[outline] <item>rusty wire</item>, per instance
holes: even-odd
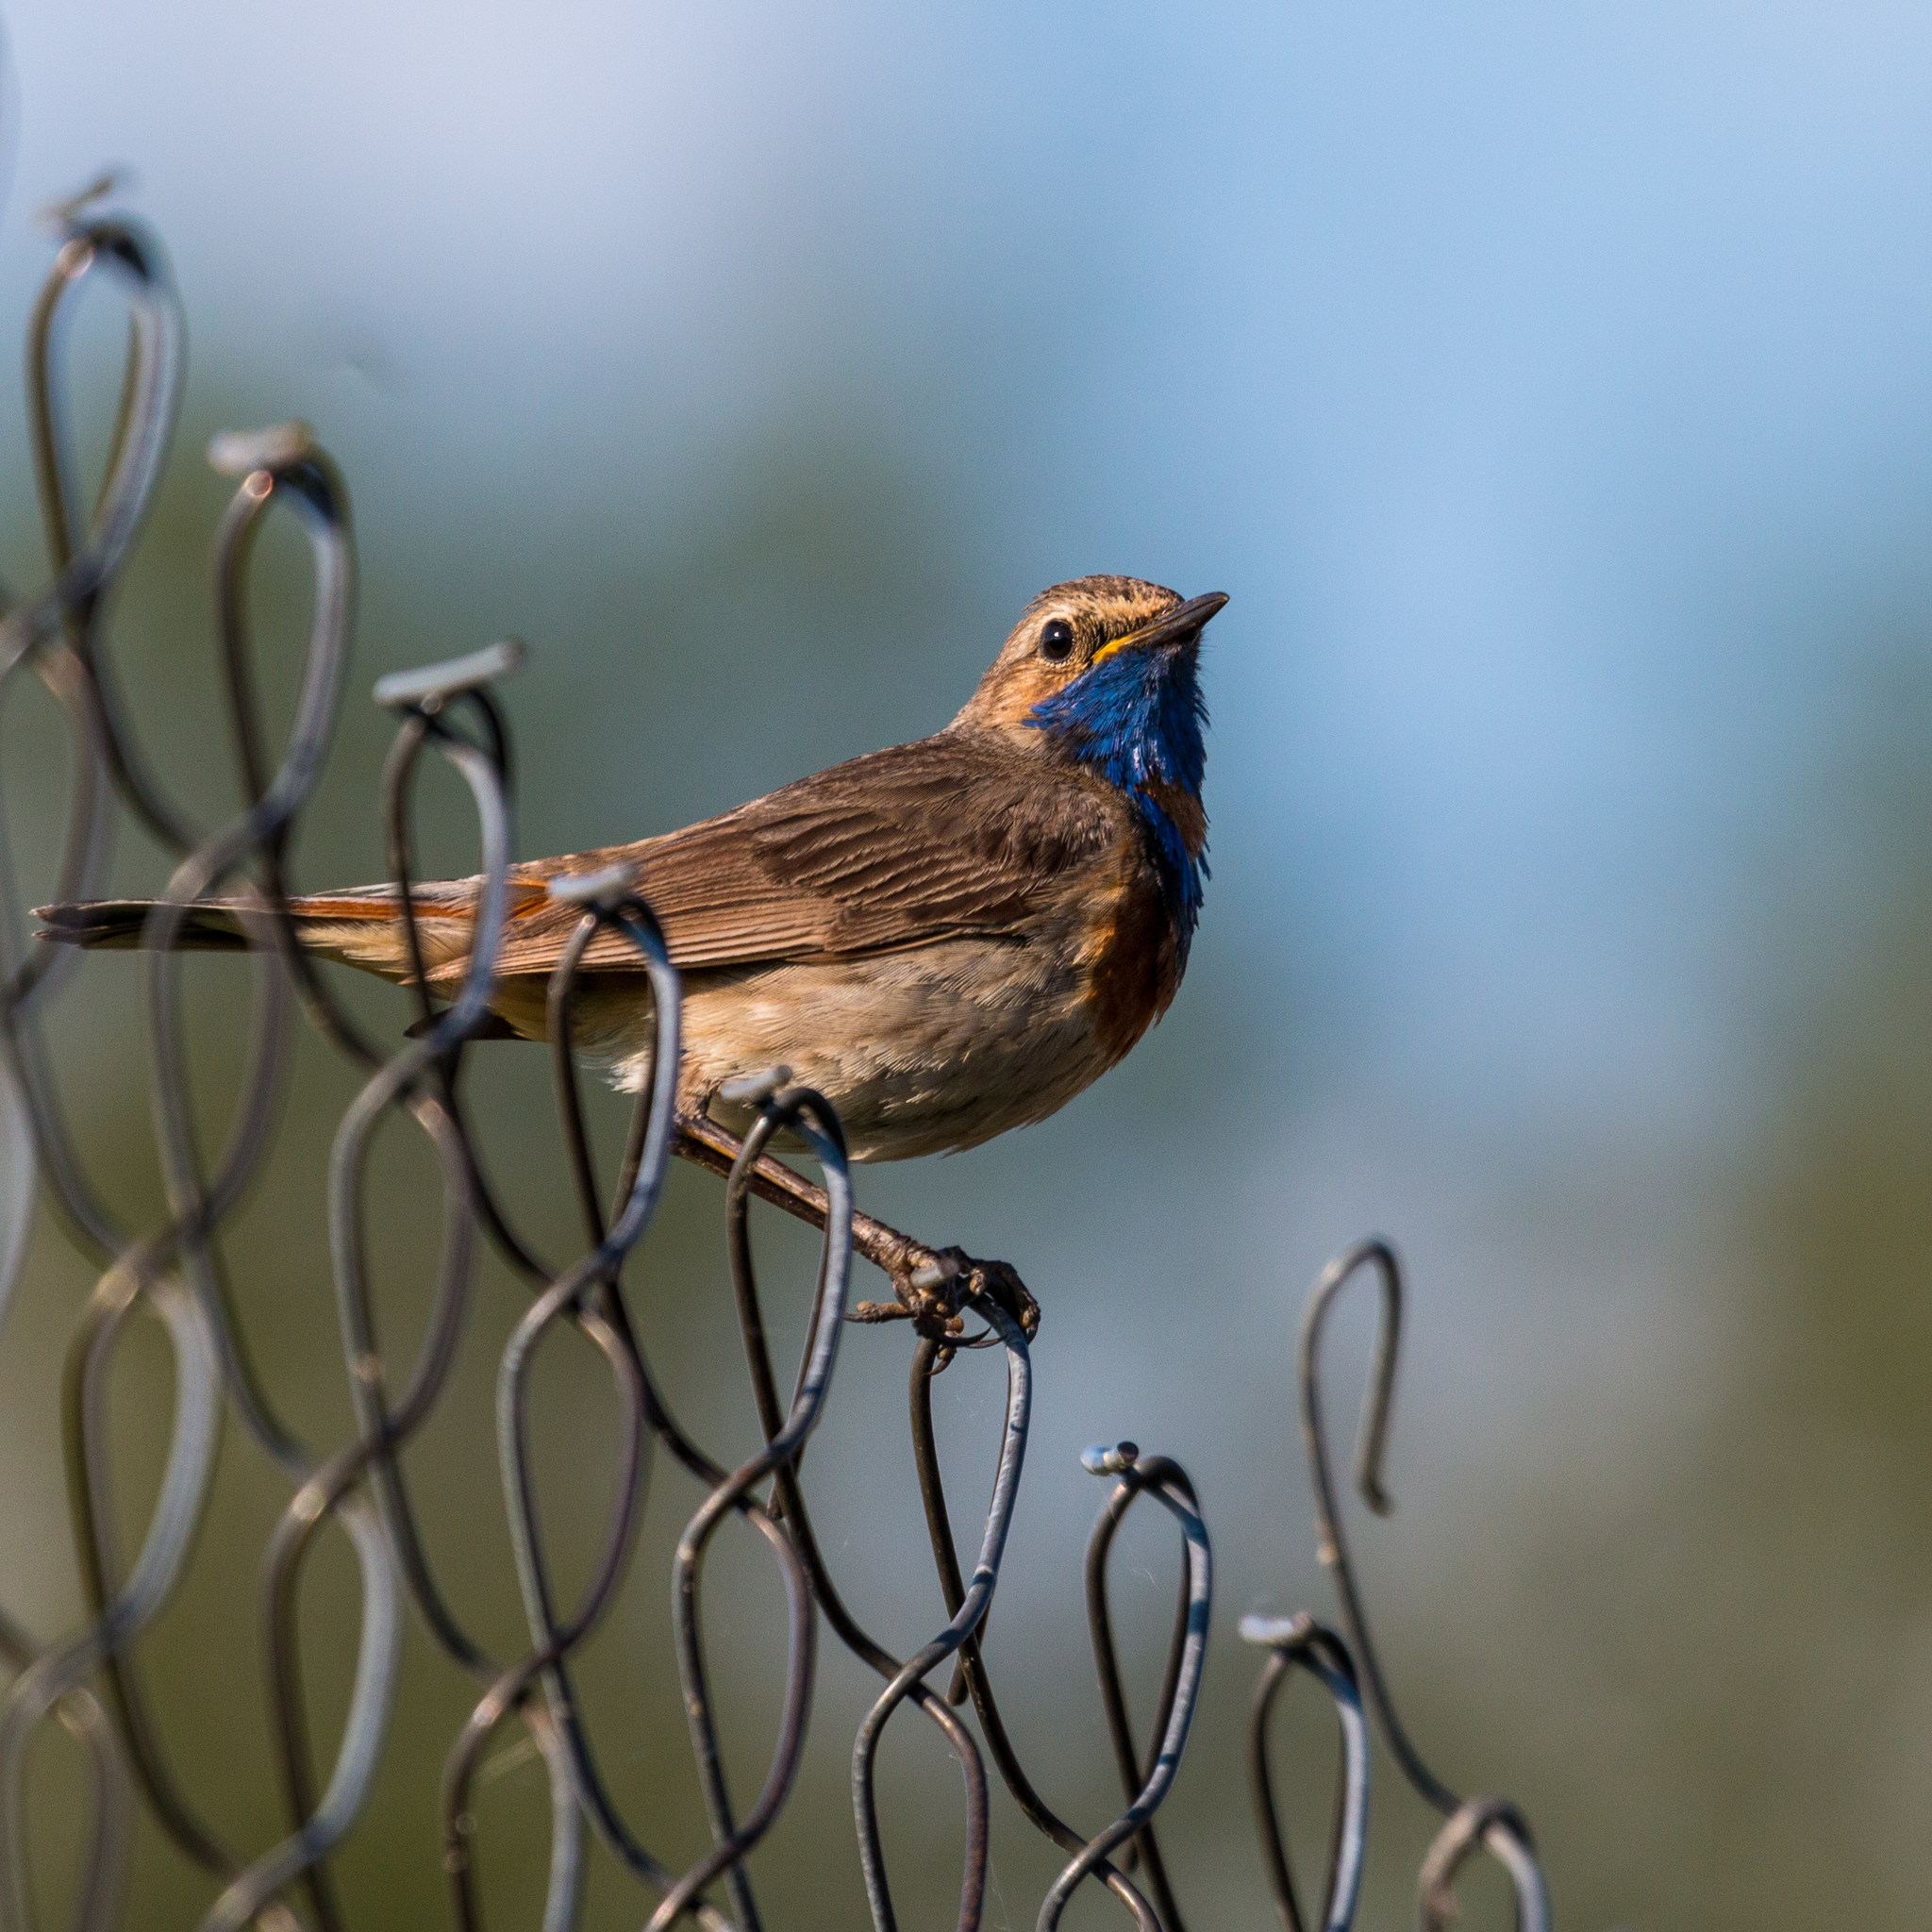
[[[522,659],[514,640],[375,687],[396,724],[380,798],[391,875],[402,892],[418,1020],[398,1050],[372,1041],[295,943],[286,855],[327,758],[348,681],[357,570],[347,491],[330,459],[303,425],[216,438],[209,458],[238,483],[216,534],[215,658],[244,805],[229,824],[201,829],[155,777],[115,679],[103,615],[160,480],[179,400],[184,328],[163,251],[139,222],[97,208],[107,180],[52,211],[58,249],[28,329],[30,416],[51,581],[0,619],[0,697],[24,675],[42,680],[65,717],[74,763],[54,895],[93,896],[116,817],[144,825],[175,864],[145,935],[150,1085],[168,1212],[145,1229],[126,1224],[89,1173],[43,1030],[73,956],[24,941],[22,895],[0,858],[0,1109],[12,1158],[0,1163],[0,1324],[25,1261],[33,1204],[42,1199],[98,1276],[68,1341],[61,1409],[83,1624],[50,1642],[0,1617],[0,1932],[35,1925],[26,1759],[50,1717],[78,1740],[89,1771],[85,1857],[68,1917],[83,1932],[125,1923],[126,1857],[137,1807],[221,1888],[205,1927],[345,1932],[330,1858],[365,1809],[387,1748],[405,1626],[411,1618],[477,1690],[443,1760],[439,1856],[458,1925],[481,1925],[473,1794],[483,1754],[506,1724],[521,1725],[547,1772],[550,1829],[545,1932],[575,1924],[593,1835],[640,1885],[639,1923],[754,1932],[762,1923],[747,1861],[795,1788],[811,1715],[821,1623],[882,1681],[852,1746],[852,1805],[870,1912],[879,1932],[897,1925],[875,1790],[880,1737],[907,1704],[936,1727],[958,1764],[965,1794],[958,1925],[981,1924],[989,1876],[991,1764],[1024,1817],[1068,1858],[1038,1909],[1042,1932],[1093,1877],[1142,1932],[1182,1932],[1181,1910],[1153,1822],[1179,1770],[1197,1705],[1212,1614],[1212,1552],[1195,1487],[1176,1462],[1124,1443],[1087,1452],[1087,1467],[1110,1481],[1085,1569],[1092,1649],[1124,1808],[1095,1829],[1073,1825],[1041,1796],[1002,1721],[982,1641],[1025,1461],[1033,1389],[1023,1291],[1009,1270],[928,1250],[856,1212],[837,1113],[776,1068],[728,1095],[756,1115],[742,1141],[675,1113],[680,987],[655,916],[622,870],[558,883],[582,917],[548,991],[561,1142],[585,1235],[582,1254],[559,1267],[516,1228],[482,1161],[464,1091],[465,1046],[490,1021],[491,977],[515,844],[508,727],[494,688]],[[1380,1511],[1403,1286],[1392,1250],[1371,1241],[1340,1257],[1315,1286],[1300,1344],[1302,1416],[1325,1560],[1335,1574],[1346,1639],[1306,1617],[1243,1621],[1242,1636],[1267,1650],[1248,1740],[1265,1874],[1286,1932],[1305,1928],[1278,1822],[1267,1729],[1281,1684],[1299,1668],[1334,1699],[1344,1750],[1320,1924],[1341,1932],[1354,1922],[1365,1860],[1371,1711],[1399,1769],[1447,1820],[1421,1871],[1423,1924],[1443,1923],[1457,1869],[1480,1845],[1510,1871],[1525,1932],[1548,1925],[1548,1903],[1527,1824],[1507,1800],[1459,1797],[1430,1774],[1396,1715],[1368,1627],[1323,1434],[1319,1345],[1325,1315],[1357,1272],[1376,1272],[1384,1313],[1362,1437],[1360,1491]],[[286,1827],[274,1844],[235,1847],[192,1805],[145,1688],[141,1637],[179,1589],[208,1502],[220,1432],[232,1419],[282,1474],[289,1497],[260,1558],[268,1699]],[[946,1624],[903,1659],[857,1622],[812,1525],[800,1454],[826,1408],[845,1323],[894,1311],[847,1305],[855,1252],[985,1326],[972,1338],[923,1322],[910,1355],[910,1437]],[[220,1235],[274,1144],[298,1012],[362,1078],[335,1137],[325,1206],[354,1434],[334,1446],[305,1442],[279,1411],[244,1342]],[[575,1678],[575,1659],[625,1587],[655,1456],[666,1453],[705,1489],[673,1560],[674,1644],[712,1850],[677,1871],[613,1797]],[[485,1243],[531,1295],[498,1364],[495,1419],[502,1487],[528,1641],[520,1656],[493,1657],[464,1625],[433,1569],[403,1453],[449,1391]],[[720,1174],[735,1304],[763,1448],[731,1469],[677,1419],[637,1338],[625,1276],[677,1153]],[[701,1609],[707,1551],[735,1515],[770,1552],[785,1594],[785,1671],[772,1759],[749,1806],[735,1803],[724,1770]],[[608,1372],[620,1423],[597,1559],[574,1603],[560,1599],[536,1496],[530,1442],[531,1367],[562,1330],[588,1341]],[[655,1052],[607,1210],[578,1091],[573,1010],[580,962],[606,929],[634,949],[656,1013]],[[204,1150],[192,1121],[179,932],[194,902],[218,893],[242,906],[254,969],[247,1062],[224,1145]],[[441,1241],[424,1336],[407,1367],[386,1354],[364,1204],[375,1133],[392,1115],[424,1136],[441,1176]],[[445,761],[468,789],[479,843],[477,942],[449,1005],[432,1003],[408,884],[417,877],[409,803],[426,757]],[[1143,1495],[1179,1526],[1184,1560],[1166,1671],[1143,1743],[1129,1718],[1107,1580],[1117,1528]],[[1008,1377],[994,1484],[970,1574],[962,1572],[934,1436],[931,1383],[959,1345],[1002,1348]],[[115,430],[92,511],[85,514],[68,447],[58,344],[70,298],[94,276],[119,290],[131,318]],[[160,1491],[130,1561],[106,1452],[111,1370],[137,1311],[159,1319],[175,1377]],[[256,538],[278,506],[308,537],[314,604],[291,726],[278,759],[268,752],[247,605]],[[332,1763],[316,1762],[297,1617],[308,1562],[330,1524],[346,1536],[361,1591],[353,1687]],[[815,1222],[823,1236],[802,1357],[787,1402],[772,1361],[749,1230],[754,1194]],[[805,1146],[823,1178],[814,1186],[771,1155],[779,1133]]]

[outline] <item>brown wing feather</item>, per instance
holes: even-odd
[[[662,923],[675,962],[686,968],[838,958],[918,945],[955,934],[1009,930],[1068,868],[1102,848],[1120,830],[1119,808],[1100,788],[962,733],[874,753],[790,786],[732,812],[664,837],[579,856],[566,863],[518,868],[523,880],[622,862],[636,865],[641,889]],[[575,908],[533,901],[507,928],[497,972],[505,975],[549,972],[580,915]],[[591,947],[588,964],[606,967],[637,967],[636,950],[619,934],[605,934]]]
[[[664,927],[674,962],[686,969],[843,958],[917,946],[961,933],[1008,933],[1056,891],[1063,874],[1127,831],[1127,809],[1099,782],[1026,758],[988,735],[958,731],[854,759],[714,819],[657,839],[515,867],[497,971],[499,976],[548,975],[582,914],[547,898],[546,882],[559,874],[629,863]],[[323,952],[394,978],[408,973],[393,891],[375,886],[298,898],[292,905],[308,941]],[[451,984],[466,971],[478,879],[419,883],[411,889],[431,982]],[[138,945],[151,907],[146,901],[41,908],[44,938],[87,945]],[[187,918],[187,944],[242,944],[243,928],[235,903],[199,904]],[[604,932],[591,945],[586,964],[606,970],[641,968],[637,951],[621,933]]]

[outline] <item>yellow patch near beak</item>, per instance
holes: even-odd
[[[1148,635],[1147,630],[1140,630],[1111,641],[1102,647],[1090,661],[1088,669],[1092,669],[1113,654],[1138,643]]]
[[[1183,602],[1141,628],[1108,642],[1096,652],[1087,667],[1090,671],[1116,652],[1128,647],[1143,647],[1200,630],[1228,600],[1224,593],[1211,592]]]

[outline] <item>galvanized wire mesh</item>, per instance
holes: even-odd
[[[826,1102],[776,1069],[732,1096],[757,1112],[743,1141],[675,1114],[679,984],[650,908],[621,872],[569,882],[583,916],[548,993],[554,1067],[586,1247],[560,1270],[536,1254],[486,1176],[470,1118],[464,1047],[485,1022],[512,836],[508,725],[492,686],[519,658],[513,643],[379,684],[375,695],[397,718],[381,796],[392,878],[416,876],[408,803],[426,758],[445,760],[468,788],[484,857],[482,908],[467,976],[446,1008],[419,990],[415,1037],[385,1052],[343,1008],[295,941],[284,861],[325,765],[347,677],[357,574],[342,479],[301,425],[215,439],[210,459],[239,481],[215,538],[220,686],[247,807],[231,824],[204,834],[154,778],[102,638],[101,607],[126,566],[170,448],[181,382],[182,313],[159,245],[136,220],[99,208],[102,184],[51,213],[59,246],[28,331],[28,403],[52,581],[0,622],[0,689],[34,677],[58,701],[73,752],[57,897],[95,894],[116,815],[140,823],[177,861],[146,936],[146,1014],[167,1214],[150,1226],[95,1191],[46,1030],[73,956],[31,943],[16,881],[1,877],[0,1094],[14,1154],[0,1181],[0,1323],[26,1261],[30,1218],[43,1206],[98,1274],[59,1364],[81,1628],[48,1639],[0,1609],[0,1929],[24,1932],[36,1921],[28,1754],[50,1720],[72,1732],[88,1762],[87,1851],[67,1912],[82,1929],[125,1923],[127,1853],[137,1806],[222,1888],[205,1926],[342,1927],[330,1857],[365,1808],[387,1747],[405,1624],[411,1617],[475,1685],[474,1707],[447,1746],[440,1802],[442,1867],[457,1924],[482,1922],[473,1794],[483,1756],[506,1726],[520,1726],[548,1771],[547,1932],[575,1922],[592,1836],[631,1874],[650,1932],[691,1919],[717,1932],[761,1924],[748,1862],[798,1781],[823,1624],[884,1682],[851,1752],[853,1818],[874,1925],[896,1924],[875,1791],[880,1736],[901,1707],[913,1706],[958,1757],[966,1798],[958,1924],[979,1924],[988,1883],[991,1769],[1067,1862],[1038,1908],[1049,1929],[1083,1883],[1103,1885],[1142,1932],[1180,1932],[1183,1920],[1153,1825],[1180,1765],[1201,1685],[1213,1588],[1209,1537],[1192,1483],[1175,1462],[1123,1443],[1088,1452],[1087,1466],[1110,1484],[1087,1553],[1086,1589],[1094,1660],[1125,1807],[1100,1830],[1075,1827],[1041,1794],[1004,1725],[979,1633],[998,1586],[1027,1444],[1032,1385],[1023,1294],[1009,1270],[961,1265],[855,1213],[840,1122]],[[1507,1868],[1524,1927],[1546,1926],[1550,1911],[1527,1825],[1507,1800],[1454,1793],[1429,1771],[1397,1716],[1369,1633],[1323,1427],[1320,1344],[1328,1310],[1358,1274],[1378,1282],[1382,1322],[1360,1441],[1359,1491],[1379,1510],[1404,1289],[1394,1252],[1372,1240],[1340,1257],[1315,1286],[1301,1335],[1300,1405],[1324,1559],[1338,1581],[1341,1632],[1304,1616],[1241,1623],[1264,1655],[1247,1740],[1262,1861],[1283,1927],[1348,1927],[1357,1910],[1368,1827],[1371,1714],[1401,1773],[1446,1820],[1421,1870],[1422,1923],[1445,1923],[1456,1872],[1479,1845]],[[289,1499],[259,1559],[267,1699],[287,1823],[276,1843],[232,1845],[197,1813],[175,1770],[185,1740],[164,1736],[143,1678],[143,1638],[190,1570],[224,1421],[237,1422],[284,1476]],[[814,1529],[799,1457],[833,1391],[855,1250],[915,1282],[928,1312],[910,1354],[911,1442],[947,1624],[910,1657],[896,1657],[856,1621]],[[333,1276],[355,1433],[333,1446],[301,1440],[244,1345],[222,1236],[273,1141],[299,1015],[361,1073],[364,1084],[341,1122],[325,1184]],[[667,1451],[707,1491],[674,1554],[674,1642],[712,1849],[681,1872],[655,1853],[653,1820],[625,1813],[602,1771],[574,1679],[574,1660],[627,1584],[653,1451]],[[528,1641],[517,1657],[488,1654],[439,1580],[402,1451],[448,1395],[480,1248],[489,1243],[530,1291],[495,1379],[499,1473]],[[736,1304],[764,1447],[728,1469],[676,1421],[632,1323],[624,1273],[678,1154],[720,1173]],[[775,1744],[756,1799],[735,1803],[724,1771],[699,1595],[713,1537],[735,1515],[762,1540],[786,1592],[788,1646]],[[620,1416],[613,1467],[583,1477],[611,1497],[598,1558],[575,1601],[565,1602],[547,1553],[531,1455],[532,1363],[561,1327],[575,1327],[603,1358]],[[595,1176],[571,1043],[572,993],[587,947],[607,929],[633,946],[655,1000],[657,1049],[608,1212]],[[255,985],[248,1063],[224,1143],[210,1155],[192,1124],[182,958],[168,945],[194,900],[217,893],[246,901]],[[394,1115],[423,1135],[441,1175],[441,1244],[431,1310],[414,1360],[400,1368],[384,1353],[365,1206],[377,1127]],[[1124,1517],[1145,1495],[1174,1519],[1185,1556],[1164,1682],[1145,1740],[1129,1723],[1109,1607],[1108,1557]],[[1268,1733],[1278,1690],[1298,1668],[1333,1698],[1343,1743],[1330,1861],[1312,1912],[1302,1905],[1284,1848]],[[96,505],[84,516],[65,448],[58,325],[77,289],[98,279],[119,290],[132,321],[117,427]],[[931,1380],[961,1345],[1000,1347],[1008,1370],[995,1484],[969,1574],[959,1557],[934,1436]],[[302,527],[312,558],[313,614],[287,745],[270,756],[247,613],[253,543],[277,507]],[[174,1359],[169,1446],[158,1496],[130,1561],[106,1446],[113,1365],[138,1312],[159,1318]],[[360,1574],[354,1688],[332,1761],[317,1763],[297,1617],[308,1563],[327,1524],[345,1532]],[[747,1223],[755,1192],[823,1229],[809,1331],[789,1402],[769,1351]],[[818,1187],[771,1157],[781,1131],[809,1150]],[[932,1307],[984,1323],[973,1339],[933,1324]]]

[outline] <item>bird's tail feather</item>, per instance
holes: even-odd
[[[398,894],[391,886],[372,886],[298,896],[288,901],[296,939],[306,951],[406,984],[415,976]],[[423,964],[431,985],[447,985],[460,979],[467,967],[479,880],[414,882],[409,890]],[[149,949],[160,941],[152,917],[165,901],[132,899],[53,905],[37,908],[38,940],[90,949]],[[259,941],[266,909],[259,902],[230,898],[180,906],[169,944],[176,950],[243,950]],[[544,903],[541,882],[513,881],[511,918]]]
[[[392,890],[378,888],[297,897],[289,902],[298,939],[308,947],[380,973],[402,967],[404,948],[398,901]],[[166,901],[128,899],[54,905],[36,908],[39,940],[91,949],[147,949],[157,941],[151,918]],[[232,899],[198,902],[180,908],[171,944],[177,950],[242,950],[250,944],[247,915],[252,902]],[[412,891],[428,954],[436,964],[466,939],[468,903],[461,888],[432,884]],[[254,901],[258,928],[262,908]]]
[[[147,945],[148,920],[163,902],[135,899],[54,905],[35,908],[35,918],[41,922],[36,939],[91,949],[131,949]],[[243,950],[248,942],[238,908],[209,902],[187,907],[174,942],[181,950]]]

